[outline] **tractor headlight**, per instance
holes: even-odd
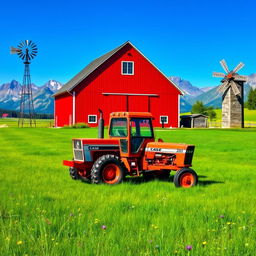
[[[74,160],[79,161],[84,161],[84,158],[83,145],[81,140],[73,140],[73,146]]]
[[[77,149],[82,149],[82,141],[80,140],[73,140],[73,145],[74,149],[79,150]]]

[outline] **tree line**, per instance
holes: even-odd
[[[18,118],[19,116],[19,112],[14,110],[12,110],[0,109],[0,116],[1,118],[3,114],[8,114],[8,117],[14,118]],[[36,119],[52,119],[54,118],[53,114],[37,113],[35,113],[34,116]],[[24,118],[29,118],[29,115],[25,113],[24,116]]]
[[[255,89],[251,88],[248,95],[248,100],[245,104],[245,108],[246,107],[250,110],[255,110],[256,108],[256,87]]]

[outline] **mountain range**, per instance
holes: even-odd
[[[209,87],[199,88],[193,85],[188,81],[176,76],[169,77],[185,94],[180,98],[180,109],[181,113],[190,111],[193,104],[197,101],[202,101],[204,105],[208,106],[212,106],[215,108],[221,108],[222,95],[217,92],[217,86],[213,87]],[[54,100],[51,96],[58,90],[62,87],[62,83],[55,80],[49,80],[48,82],[41,86],[32,85],[33,94],[34,98],[34,104],[35,112],[38,113],[52,114],[54,110]],[[20,106],[20,97],[21,85],[17,80],[12,80],[11,82],[0,85],[0,109],[19,110]],[[247,101],[248,93],[251,87],[256,89],[256,73],[248,76],[248,81],[249,82],[245,83],[244,89],[245,101]]]
[[[34,108],[36,113],[44,113],[49,114],[53,113],[54,109],[54,102],[51,96],[58,90],[63,86],[60,82],[54,80],[50,80],[42,86],[37,86],[34,84],[32,84],[32,89],[34,101]],[[20,106],[20,99],[21,85],[17,80],[13,80],[9,83],[5,83],[0,86],[0,108],[3,109],[15,110],[19,110]]]
[[[217,88],[218,86],[213,87],[209,87],[199,88],[193,85],[188,81],[184,80],[179,77],[172,76],[170,78],[184,93],[180,100],[180,111],[181,113],[188,112],[191,110],[193,104],[197,101],[202,101],[204,105],[209,106],[211,106],[215,108],[221,108],[222,102],[222,94],[218,93]],[[256,74],[252,74],[248,76],[248,81],[244,86],[244,101],[247,101],[249,91],[251,87],[255,89],[256,89]]]

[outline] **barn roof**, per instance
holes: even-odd
[[[147,57],[145,57],[129,40],[121,45],[107,53],[98,58],[94,60],[90,63],[82,70],[70,80],[59,89],[53,96],[55,96],[59,95],[63,93],[72,91],[76,86],[93,72],[111,57],[126,45],[129,44],[134,48],[145,58],[165,77],[170,81],[170,83],[174,85],[183,96],[183,91],[172,81],[157,68]]]

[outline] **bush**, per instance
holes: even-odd
[[[213,108],[214,107],[208,107],[203,105],[202,101],[197,101],[192,107],[191,113],[194,114],[201,114],[205,115],[209,117],[211,121],[215,119],[216,119],[216,113]]]
[[[90,126],[86,123],[77,123],[75,124],[70,126],[66,125],[65,125],[62,127],[68,129],[71,128],[90,128]]]

